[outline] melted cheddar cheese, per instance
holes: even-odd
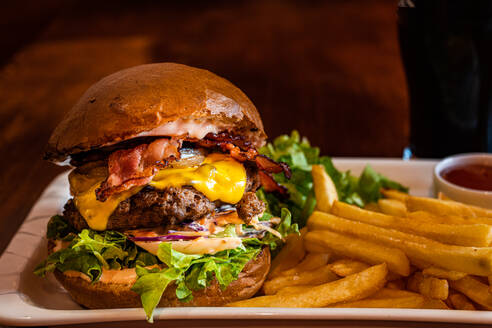
[[[98,167],[89,172],[89,174],[79,174],[74,171],[69,175],[70,188],[73,195],[75,205],[84,219],[85,219],[89,227],[94,230],[105,230],[107,225],[108,220],[114,210],[118,207],[119,203],[125,200],[140,191],[143,187],[135,187],[127,191],[110,196],[105,202],[101,202],[96,199],[95,191],[106,178],[106,168]]]
[[[205,158],[204,162],[198,167],[167,169],[160,170],[149,184],[157,189],[164,189],[168,187],[180,187],[185,185],[189,185],[201,192],[211,201],[219,200],[233,204],[239,202],[244,193],[246,185],[246,172],[243,165],[229,156],[218,154],[211,154]]]
[[[149,185],[157,189],[163,189],[170,187],[192,186],[203,194],[211,201],[220,200],[227,203],[237,203],[243,196],[247,180],[244,166],[229,156],[220,154],[212,154],[207,156],[202,164],[196,167],[184,168],[166,168],[159,171]],[[144,187],[135,187],[127,191],[112,196],[102,203],[96,199],[95,191],[107,176],[107,168],[98,167],[92,170],[87,174],[79,174],[75,171],[70,174],[69,179],[71,191],[74,197],[74,202],[80,213],[84,218],[91,229],[98,230],[105,230],[110,216],[120,203],[140,191]]]

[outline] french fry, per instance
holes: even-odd
[[[408,290],[418,293],[420,292],[419,287],[424,278],[422,272],[416,272],[410,276],[407,281],[407,286],[406,286]]]
[[[468,217],[472,217],[476,216],[474,212],[466,205],[448,200],[440,200],[432,198],[423,197],[409,196],[406,200],[406,205],[409,211],[426,211],[438,215],[442,216],[449,215],[458,215]]]
[[[345,218],[366,223],[385,228],[389,228],[422,236],[447,244],[466,246],[485,247],[489,245],[492,241],[492,226],[480,224],[462,225],[430,224],[429,223],[417,222],[411,219],[401,218],[380,213],[376,213],[362,209],[358,207],[341,202],[335,201],[332,206],[332,214]]]
[[[365,308],[419,308],[423,307],[425,301],[424,297],[416,293],[402,290],[395,290],[386,288],[382,288],[368,298],[359,301],[337,304],[333,307],[342,307]]]
[[[449,290],[449,286],[447,280],[424,276],[421,272],[416,272],[407,280],[407,289],[412,291],[417,292],[429,298],[434,299],[444,300],[448,298]]]
[[[389,281],[388,282],[387,281],[386,288],[396,290],[404,290],[405,288],[405,282],[401,279],[397,279],[399,280]]]
[[[464,278],[467,274],[462,272],[454,271],[447,270],[435,267],[430,267],[423,269],[422,272],[424,276],[431,276],[444,279],[453,280],[458,280]]]
[[[449,200],[442,200],[430,198],[411,196],[406,197],[406,204],[409,211],[415,211],[422,210],[439,215],[457,215],[467,217],[487,217],[492,218],[492,210],[490,210],[461,203]]]
[[[418,295],[420,294],[409,291],[403,290],[398,290],[386,288],[381,289],[371,296],[371,298],[390,298],[405,297]]]
[[[276,295],[281,294],[296,294],[304,291],[313,287],[315,286],[311,285],[298,285],[296,286],[288,286],[281,289],[276,293]]]
[[[465,218],[466,221],[470,223],[474,223],[483,224],[492,225],[492,218],[490,217],[481,216],[477,216],[475,217]],[[448,218],[455,219],[456,219],[456,216],[448,216],[444,218],[450,219]]]
[[[438,216],[438,215],[423,211],[417,211],[413,212],[409,212],[406,216],[415,220],[428,222],[431,223],[452,224],[461,225],[479,224],[492,225],[492,218],[488,217],[479,216],[471,217],[464,217],[456,215],[446,215]]]
[[[414,272],[419,270],[424,270],[424,269],[432,267],[432,264],[429,263],[418,259],[412,259],[411,266],[411,270],[413,267],[414,271]]]
[[[468,224],[481,223],[473,221],[469,218],[464,218],[457,216],[438,216],[434,214],[428,212],[422,211],[411,212],[407,213],[407,217],[412,220],[426,223],[441,224],[460,225],[464,224]]]
[[[384,263],[369,268],[363,271],[335,281],[312,287],[310,286],[304,290],[294,294],[281,293],[274,295],[261,296],[241,301],[230,303],[226,306],[239,307],[325,307],[336,303],[360,300],[373,294],[377,291],[382,288],[386,280],[387,271],[387,267]]]
[[[449,307],[448,307],[444,301],[438,299],[434,299],[426,297],[424,297],[424,302],[422,306],[423,309],[439,309],[448,310],[451,308]]]
[[[380,212],[380,207],[379,209],[378,203],[372,202],[371,203],[367,203],[364,207],[366,210],[376,212]]]
[[[447,280],[433,277],[425,277],[425,275],[419,286],[419,292],[423,295],[428,297],[432,299],[444,300],[448,298],[449,292],[449,285]]]
[[[400,249],[413,261],[419,261],[432,264],[444,269],[463,272],[476,275],[485,276],[492,275],[492,247],[487,247],[481,248],[458,246],[453,246],[440,243],[427,238],[406,233],[391,229],[382,228],[359,222],[341,218],[325,213],[314,211],[308,221],[308,226],[310,230],[329,230],[340,234],[349,235],[386,246]]]
[[[480,281],[474,277],[468,276],[456,281],[450,281],[449,283],[452,288],[460,292],[466,296],[473,301],[484,307],[484,308],[488,310],[492,310],[492,294],[489,290],[488,286]]]
[[[487,285],[488,283],[488,277],[484,276],[474,276],[474,278],[478,280],[480,282]]]
[[[330,212],[331,204],[336,200],[338,200],[338,194],[335,186],[333,182],[322,165],[312,165],[312,173],[316,203],[317,201],[316,208],[319,210],[325,212]]]
[[[447,196],[443,193],[444,192],[439,191],[437,195],[437,199],[442,200],[452,200]]]
[[[470,205],[464,205],[466,206],[473,211],[476,217],[492,218],[492,210],[476,206]],[[462,203],[457,203],[460,204]],[[453,202],[452,200],[451,202]]]
[[[326,248],[321,245],[309,243],[304,240],[304,247],[307,252],[312,253],[324,254],[327,253],[328,250]],[[333,256],[338,256],[335,254],[333,254]]]
[[[380,210],[380,212],[388,215],[402,217],[406,217],[407,215],[407,210],[405,204],[405,203],[395,199],[379,199],[378,202],[378,206]]]
[[[396,190],[390,189],[382,189],[381,192],[385,198],[394,199],[405,203],[407,198],[409,195],[405,193]]]
[[[416,309],[425,307],[423,306],[425,301],[423,296],[415,294],[415,296],[411,296],[392,298],[368,298],[361,300],[338,304],[337,304],[332,307],[339,308],[411,308]]]
[[[458,293],[454,293],[456,294],[452,294],[448,297],[453,307],[458,310],[476,310],[475,306],[473,305],[467,297],[462,294]]]
[[[274,259],[271,264],[271,267],[269,275],[270,278],[278,275],[282,272],[288,269],[295,267],[302,259],[305,255],[305,251],[303,241],[303,236],[307,231],[307,227],[300,230],[300,235],[292,234],[288,236],[285,245],[279,253]]]
[[[393,289],[383,288],[370,297],[371,299],[386,298],[400,298],[412,296],[419,296],[423,297],[423,301],[422,308],[433,309],[450,309],[445,303],[440,300],[433,299],[426,297],[424,297],[420,294],[404,290],[397,290]]]
[[[452,303],[450,299],[451,293],[455,292],[451,289],[450,292],[450,296],[448,296],[448,299],[443,301],[450,309],[455,309],[455,308]]]
[[[275,295],[268,295],[255,297],[236,302],[232,302],[225,305],[227,307],[285,307],[282,305],[280,305],[282,301],[285,303],[296,295],[299,295],[303,292],[299,291],[298,293],[279,293]],[[291,307],[296,307],[294,302]],[[308,304],[306,307],[310,307]]]
[[[393,272],[389,272],[387,278],[388,281],[392,281],[401,279],[401,275],[397,274]]]
[[[281,272],[280,275],[285,276],[293,275],[297,275],[301,273],[301,272],[313,270],[317,268],[321,267],[327,264],[330,257],[330,253],[307,253],[306,256],[298,265],[291,269]]]
[[[302,272],[298,275],[286,276],[281,275],[269,280],[264,283],[263,288],[265,295],[271,295],[277,293],[281,289],[285,287],[291,286],[302,285],[317,285],[335,280],[339,278],[331,271],[331,268],[326,265],[325,266],[311,271],[306,271]]]
[[[368,264],[350,259],[342,259],[329,264],[330,269],[337,275],[343,277],[362,271],[368,268],[369,266]]]
[[[310,243],[324,246],[327,249],[335,253],[341,254],[351,258],[360,260],[372,264],[377,264],[386,262],[390,270],[404,276],[409,275],[409,263],[408,259],[403,252],[397,249],[379,245],[375,243],[361,239],[325,230],[311,231],[306,234],[305,239],[306,243]]]

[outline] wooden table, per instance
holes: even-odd
[[[337,156],[400,156],[408,141],[408,111],[405,81],[399,55],[396,30],[396,0],[314,1],[260,1],[238,2],[216,1],[164,4],[148,1],[96,1],[92,0],[68,2],[52,0],[42,5],[35,1],[9,6],[8,10],[0,10],[3,27],[1,34],[6,46],[2,47],[0,83],[0,244],[1,253],[40,194],[53,177],[64,169],[41,160],[43,148],[51,132],[66,112],[89,86],[105,75],[126,67],[153,62],[172,61],[208,69],[232,81],[250,97],[261,113],[268,134],[273,137],[297,129],[326,154]],[[224,326],[232,323],[214,321],[205,323],[171,323],[180,326]],[[271,326],[272,322],[256,321],[257,326]],[[338,322],[333,325],[347,327],[354,323]],[[304,323],[283,322],[278,324],[291,326]],[[325,326],[327,322],[310,322],[314,326]],[[387,327],[387,323],[375,323],[381,327]],[[365,327],[374,323],[357,323]]]
[[[0,252],[4,249],[32,205],[48,182],[63,169],[42,161],[42,151],[51,132],[66,112],[89,86],[104,76],[122,68],[150,62],[171,61],[206,68],[227,78],[241,88],[254,102],[262,115],[268,133],[271,137],[297,129],[325,154],[340,156],[400,156],[408,135],[408,115],[404,76],[400,62],[396,31],[396,3],[392,1],[305,1],[197,2],[182,4],[159,4],[152,2],[77,1],[69,3],[51,0],[46,6],[34,1],[21,5],[10,4],[10,10],[2,11],[2,22],[13,22],[10,26],[2,31],[7,51],[24,39],[23,47],[10,57],[3,56],[7,63],[0,72],[0,208]]]

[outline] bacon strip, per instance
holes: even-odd
[[[255,148],[250,148],[246,151],[243,151],[238,147],[232,144],[228,143],[229,144],[222,144],[221,147],[224,151],[229,151],[230,155],[235,159],[241,162],[250,161],[255,161],[255,159],[258,155],[258,153]]]
[[[175,139],[160,138],[149,144],[142,144],[133,148],[115,151],[108,158],[108,177],[96,191],[96,198],[100,201],[104,201],[112,195],[125,191],[133,187],[145,185],[149,183],[160,168],[166,167],[170,160],[180,158],[179,148],[182,142]],[[186,141],[194,142],[199,146],[207,148],[218,147],[240,162],[254,162],[259,170],[260,181],[267,192],[278,192],[283,195],[287,195],[287,189],[276,182],[270,173],[283,173],[287,178],[291,178],[291,171],[286,163],[278,163],[267,157],[259,154],[249,143],[239,136],[232,136],[226,133],[213,134],[209,132],[203,140],[190,139]]]
[[[229,144],[227,148],[229,148],[231,157],[241,162],[252,161],[257,165],[261,184],[267,192],[277,192],[284,196],[288,194],[287,189],[276,181],[270,173],[279,173],[283,172],[286,178],[290,179],[291,175],[291,171],[287,164],[282,162],[278,163],[264,155],[259,155],[254,148],[250,148],[246,153],[233,145]]]
[[[265,190],[265,191],[270,192],[277,192],[281,194],[282,195],[287,195],[288,191],[287,188],[281,185],[277,182],[276,182],[271,174],[260,170],[258,173],[260,180],[261,184]]]
[[[149,183],[157,172],[159,168],[165,167],[170,159],[178,159],[180,156],[179,152],[180,142],[174,139],[168,139],[162,138],[155,141],[149,144],[142,144],[133,148],[120,150],[114,152],[109,156],[108,163],[108,177],[100,186],[96,191],[96,198],[100,201],[104,201],[112,195],[129,189],[135,186],[141,186]]]
[[[291,172],[289,167],[286,163],[282,162],[276,162],[264,155],[257,155],[255,158],[255,162],[260,170],[262,170],[271,173],[279,173],[283,172],[284,173],[286,178],[290,179],[291,177]]]

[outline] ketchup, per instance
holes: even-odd
[[[485,191],[492,191],[492,166],[488,165],[478,164],[468,164],[466,165],[456,166],[443,170],[441,176],[446,180],[454,184],[467,188]]]

